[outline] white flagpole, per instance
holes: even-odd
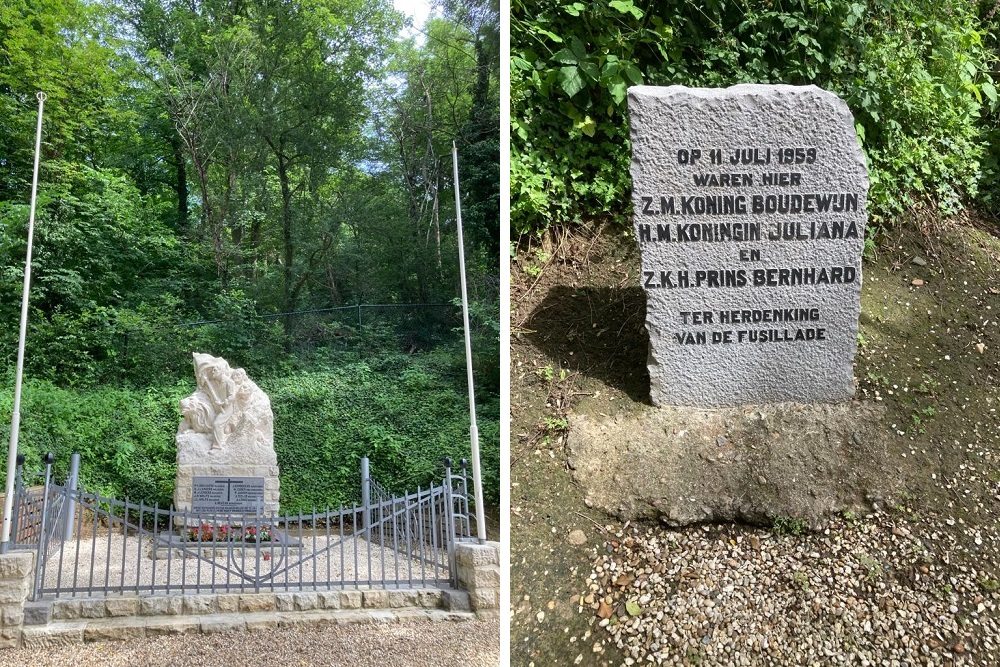
[[[26,260],[24,274],[17,361],[10,437],[7,464],[7,471],[3,515],[2,536],[0,536],[0,553],[6,553],[9,548],[13,503],[14,487],[20,423],[20,407],[30,286],[34,226],[39,172],[43,109],[46,98],[45,93],[40,91],[36,95],[38,106],[33,176],[31,194],[27,242]]]
[[[453,167],[455,203],[457,227],[463,313],[470,413],[471,456],[472,460],[478,538],[481,544],[486,541],[485,509],[484,511],[478,434],[473,377],[471,342],[466,281],[463,231],[462,224],[458,167],[457,146],[453,141]]]

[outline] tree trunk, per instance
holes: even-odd
[[[177,198],[177,228],[183,231],[188,228],[189,220],[189,212],[188,201],[189,197],[186,168],[186,161],[180,137],[175,132],[171,132],[170,141],[173,154],[176,175],[174,187]]]
[[[288,165],[284,157],[279,152],[277,156],[278,168],[278,174],[282,199],[281,212],[283,247],[283,296],[284,308],[286,312],[294,310],[293,275],[294,248],[292,230],[292,214],[291,210],[292,192],[289,179]]]

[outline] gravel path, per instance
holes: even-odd
[[[242,632],[85,644],[39,651],[9,650],[0,652],[0,667],[56,667],[73,666],[130,667],[232,667],[236,665],[252,665],[256,667],[348,667],[414,667],[433,666],[493,667],[499,663],[499,626],[497,620],[477,620],[465,622],[404,622],[393,624],[352,624],[322,628],[286,629],[268,632]]]
[[[576,664],[593,660],[608,639],[626,655],[625,664],[784,665],[997,665],[1000,658],[1000,582],[976,567],[950,563],[958,548],[955,532],[975,530],[982,566],[990,571],[1000,550],[1000,534],[994,527],[973,529],[953,520],[910,522],[898,516],[878,512],[858,521],[836,520],[821,534],[777,535],[770,531],[712,527],[680,531],[627,525],[616,533],[608,532],[585,591],[571,599],[601,629],[580,639],[584,645]]]
[[[171,557],[169,570],[165,556],[155,560],[150,558],[151,540],[143,539],[141,544],[135,536],[98,534],[85,537],[78,542],[67,542],[61,552],[58,544],[50,548],[45,577],[45,587],[72,586],[75,573],[78,586],[104,586],[132,588],[148,586],[155,581],[157,585],[185,583],[211,585],[214,570],[216,585],[224,584],[227,579],[235,586],[241,581],[240,571],[251,577],[258,572],[254,550],[247,550],[244,562],[241,549],[234,551],[236,562],[228,562],[226,551],[220,548],[214,567],[202,559]],[[303,538],[301,556],[291,551],[283,561],[280,549],[262,545],[259,571],[262,577],[275,572],[273,583],[281,587],[301,581],[368,581],[397,580],[420,586],[422,580],[434,580],[434,566],[406,556],[376,542],[370,544],[363,539],[347,538],[340,544],[333,538],[328,542],[334,545],[327,550],[327,537]],[[437,577],[447,578],[446,570],[438,567]]]

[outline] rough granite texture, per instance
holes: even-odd
[[[868,180],[863,154],[857,141],[851,110],[835,95],[813,86],[740,85],[725,89],[638,86],[629,89],[634,221],[638,241],[641,225],[650,224],[652,241],[640,242],[650,344],[649,351],[650,394],[654,405],[723,406],[782,402],[834,402],[850,399],[854,393],[852,364],[855,353],[861,289],[861,258],[865,229]],[[678,271],[689,271],[693,283],[696,271],[747,270],[750,277],[755,269],[854,267],[856,278],[848,284],[780,286],[702,287],[650,288],[647,272],[653,272],[655,285],[661,284],[661,271],[670,271],[675,285]],[[752,214],[753,195],[855,194],[859,197],[857,211]],[[676,242],[679,225],[730,223],[762,223],[761,241]],[[719,311],[777,308],[819,308],[819,321],[719,325]],[[825,328],[827,341],[711,343],[713,331],[789,330],[793,336],[798,328]],[[857,238],[768,241],[767,234],[776,224],[800,223],[810,237],[813,224],[854,223]],[[708,215],[682,214],[682,198],[711,195],[745,196],[749,212]],[[752,184],[717,186],[695,184],[695,174],[749,174]],[[737,149],[771,149],[768,164],[730,165],[729,158]],[[816,148],[815,162],[808,164],[778,164],[779,148]],[[771,173],[800,173],[800,184],[762,185],[762,177]],[[683,325],[680,312],[713,312],[713,324]],[[679,345],[675,333],[706,332],[707,344]],[[679,150],[701,149],[701,158],[693,164],[680,164]],[[659,214],[661,197],[673,198],[676,214]],[[657,241],[657,224],[671,226],[672,242]],[[722,149],[722,164],[710,164],[708,152],[713,148]],[[740,251],[760,250],[760,260],[741,260]]]
[[[891,498],[895,483],[887,459],[883,407],[854,401],[840,404],[801,405],[788,403],[740,408],[702,409],[683,407],[646,408],[634,413],[595,417],[571,415],[567,443],[573,476],[585,491],[585,503],[623,519],[656,518],[673,527],[712,521],[741,521],[769,525],[782,518],[796,518],[816,526],[824,516],[834,512],[863,510],[879,500]]]

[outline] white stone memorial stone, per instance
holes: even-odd
[[[856,350],[861,284],[861,256],[865,237],[868,178],[851,111],[839,97],[814,86],[740,85],[724,89],[637,86],[629,89],[634,225],[642,256],[642,284],[646,292],[651,394],[653,404],[708,407],[783,402],[837,402],[854,395],[852,364]]]
[[[184,511],[254,514],[259,510],[263,516],[277,516],[280,494],[277,459],[273,445],[273,415],[268,397],[247,375],[243,369],[232,369],[226,360],[205,354],[193,353],[197,390],[179,403],[183,416],[176,435],[177,467],[174,496],[175,508]]]

